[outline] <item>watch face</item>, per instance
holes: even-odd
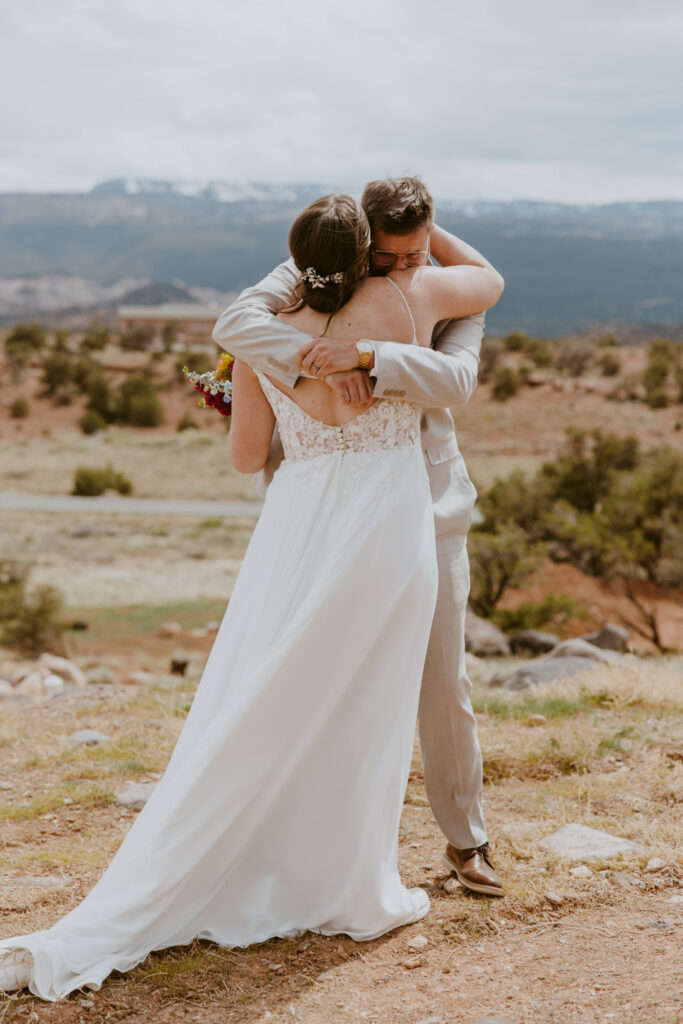
[[[358,350],[363,353],[368,353],[368,354],[372,352],[372,344],[368,341],[359,341],[357,345]]]

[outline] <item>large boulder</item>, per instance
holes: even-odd
[[[519,631],[510,637],[511,648],[514,653],[542,654],[550,651],[559,643],[559,638],[553,634],[548,633],[536,630],[529,629]]]
[[[562,658],[573,657],[584,658],[608,664],[618,664],[623,662],[622,656],[613,650],[604,650],[580,638],[571,638],[557,644],[546,657],[551,658]]]
[[[55,655],[49,652],[43,652],[38,659],[39,664],[45,666],[53,673],[59,676],[67,683],[77,686],[86,686],[86,681],[85,676],[81,669],[72,661],[66,658]]]
[[[621,626],[610,623],[606,623],[599,631],[583,635],[579,638],[599,648],[621,652],[627,652],[629,641],[629,634],[628,630]]]
[[[515,669],[506,669],[493,675],[489,681],[489,686],[498,687],[511,691],[521,691],[532,685],[553,683],[596,667],[595,663],[584,657],[551,657],[544,656],[533,661],[527,662]]]
[[[511,653],[509,640],[502,630],[486,619],[478,617],[468,606],[466,613],[465,624],[465,644],[466,650],[480,657],[500,655],[507,655]]]

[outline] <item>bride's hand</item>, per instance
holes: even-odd
[[[359,358],[355,340],[327,337],[318,337],[307,343],[299,350],[298,357],[299,366],[304,370],[315,374],[322,380],[328,375],[342,371],[348,371],[358,367]]]
[[[372,387],[369,375],[366,371],[355,369],[354,370],[332,373],[325,377],[325,382],[335,393],[339,395],[344,403],[354,406],[367,404],[373,397]]]

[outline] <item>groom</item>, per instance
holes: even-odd
[[[421,436],[434,506],[439,585],[435,614],[424,668],[419,709],[419,730],[427,795],[435,817],[447,840],[443,861],[467,889],[491,895],[503,895],[503,886],[491,862],[482,808],[482,759],[470,697],[472,686],[466,672],[464,632],[465,613],[470,583],[466,539],[477,494],[458,446],[450,407],[466,404],[477,385],[478,361],[484,325],[484,314],[437,325],[430,348],[384,340],[319,338],[313,339],[276,319],[273,314],[289,304],[300,274],[290,258],[254,287],[248,289],[220,316],[213,331],[214,341],[256,369],[294,387],[302,370],[321,378],[347,402],[357,405],[369,396],[407,399],[423,407]],[[447,234],[434,225],[434,200],[418,178],[404,177],[377,180],[367,184],[361,201],[371,227],[370,273],[378,275],[428,262],[431,233]],[[477,251],[450,234],[450,265],[491,266]],[[257,481],[262,495],[284,454],[276,435],[267,465]]]

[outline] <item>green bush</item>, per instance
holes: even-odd
[[[118,401],[118,415],[121,420],[135,426],[156,426],[163,422],[164,418],[163,408],[153,381],[141,373],[132,373],[121,383]]]
[[[503,348],[503,344],[501,340],[496,338],[493,339],[484,337],[481,345],[478,373],[478,378],[479,382],[487,382],[491,377],[495,368]]]
[[[553,356],[551,347],[548,342],[542,339],[532,339],[530,343],[527,347],[527,351],[535,366],[538,367],[546,367],[551,365]]]
[[[495,609],[490,616],[491,620],[505,632],[532,629],[539,630],[545,628],[558,626],[573,618],[587,618],[589,613],[586,606],[563,593],[550,593],[541,603],[523,602],[515,609]]]
[[[23,418],[28,416],[30,411],[29,403],[25,397],[20,396],[14,399],[10,407],[10,414],[12,418]]]
[[[561,342],[556,350],[555,365],[559,370],[566,370],[572,378],[581,376],[590,365],[594,355],[594,348],[592,344],[586,341],[578,339]]]
[[[649,407],[653,409],[658,409],[668,407],[668,395],[665,387],[659,387],[648,391],[646,401]]]
[[[59,391],[69,386],[73,378],[73,360],[67,352],[61,351],[54,351],[46,357],[43,366],[43,375],[42,382],[48,395],[54,395]]]
[[[85,389],[89,399],[87,410],[95,413],[108,423],[116,422],[118,414],[117,405],[110,386],[103,372],[92,372],[86,382]]]
[[[597,347],[602,348],[614,347],[618,346],[619,342],[615,335],[611,332],[607,332],[598,338],[596,342]]]
[[[542,557],[544,545],[531,543],[522,529],[513,525],[501,528],[498,533],[488,533],[478,529],[470,533],[468,548],[471,576],[470,603],[477,614],[486,617],[490,615],[508,586],[517,586],[525,576],[533,572]]]
[[[30,323],[22,323],[15,325],[6,338],[5,345],[22,344],[26,344],[30,346],[34,352],[39,352],[45,345],[47,338],[46,332],[42,324],[35,322]]]
[[[504,401],[516,393],[520,383],[518,374],[514,369],[508,366],[496,367],[493,377],[492,397],[499,401]]]
[[[603,375],[606,376],[617,376],[621,369],[621,363],[618,357],[611,352],[604,352],[598,361]]]
[[[17,648],[27,655],[36,656],[44,649],[56,646],[65,627],[59,618],[63,605],[63,597],[57,589],[50,586],[40,586],[29,592],[27,588],[28,564],[5,560],[0,563],[0,642]]]
[[[70,332],[68,328],[57,328],[54,333],[53,351],[61,353],[69,351],[68,341],[70,336]]]
[[[199,429],[199,426],[190,414],[186,413],[179,419],[176,430],[180,432],[189,429]]]
[[[93,434],[107,427],[107,421],[95,410],[89,408],[84,414],[79,421],[79,425],[83,433],[87,435]]]
[[[121,474],[113,470],[109,464],[103,469],[93,469],[85,467],[79,467],[76,471],[71,494],[86,496],[95,496],[103,494],[106,490],[113,489],[124,495],[132,494],[132,483]]]
[[[94,351],[104,349],[109,339],[109,330],[96,316],[87,327],[80,344],[81,351]]]
[[[521,351],[525,350],[530,340],[528,336],[523,332],[517,331],[512,331],[503,338],[503,345],[506,351]]]

